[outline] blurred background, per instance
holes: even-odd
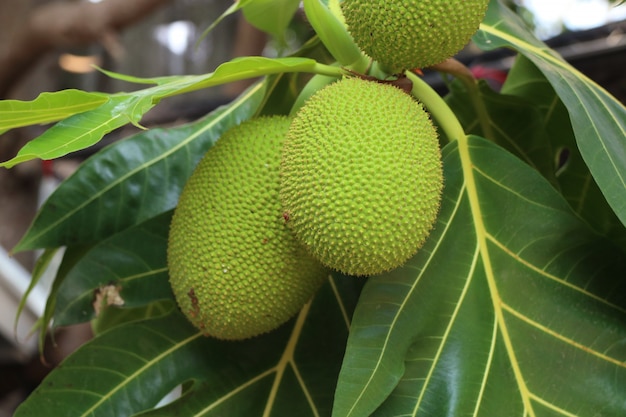
[[[231,0],[0,0],[0,99],[32,100],[41,92],[72,88],[108,92],[131,91],[139,86],[110,78],[95,70],[94,65],[108,70],[140,77],[208,73],[221,63],[237,56],[255,55],[276,56],[290,54],[310,36],[310,30],[301,12],[297,14],[284,39],[272,39],[249,25],[237,14],[228,17],[204,38],[200,34],[232,4]],[[54,267],[35,289],[29,298],[15,333],[14,321],[19,302],[28,286],[37,253],[8,254],[25,232],[41,203],[57,184],[72,173],[79,163],[105,145],[136,132],[135,127],[126,127],[113,132],[95,147],[51,162],[31,161],[9,170],[0,167],[0,417],[10,416],[15,408],[57,363],[92,336],[89,324],[60,330],[55,336],[56,344],[47,344],[43,364],[36,346],[37,337],[28,333],[43,311],[48,289],[54,275]],[[626,101],[626,79],[623,69],[626,63],[626,5],[613,8],[608,0],[502,0],[542,39],[582,72],[604,87],[622,102]],[[143,126],[172,126],[191,121],[230,101],[248,85],[245,81],[166,99],[142,119]],[[502,84],[513,61],[513,52],[507,51],[481,52],[470,45],[457,56],[478,76],[487,79],[495,89]],[[8,160],[29,140],[41,134],[48,126],[35,126],[10,131],[0,136],[0,161]],[[426,72],[426,79],[440,92],[445,95],[445,85],[438,74]]]

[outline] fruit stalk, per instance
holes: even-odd
[[[431,69],[452,75],[461,81],[465,87],[472,103],[473,107],[476,112],[484,137],[491,140],[495,138],[490,121],[489,114],[484,102],[481,98],[480,92],[478,86],[477,80],[469,69],[455,58],[450,58],[439,64],[432,66]]]
[[[406,71],[406,75],[413,83],[411,94],[423,104],[448,138],[451,141],[458,140],[465,137],[465,132],[458,119],[454,113],[440,95],[429,85],[416,74],[410,71]]]

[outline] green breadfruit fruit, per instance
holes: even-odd
[[[281,148],[291,119],[276,116],[249,120],[226,132],[202,159],[184,187],[171,224],[168,248],[168,262],[171,284],[177,301],[182,311],[197,328],[216,338],[233,340],[249,338],[273,330],[297,313],[311,297],[328,275],[328,270],[310,256],[286,226],[279,198],[279,169]]]
[[[393,269],[401,265],[423,245],[437,217],[443,183],[441,157],[436,130],[423,106],[396,87],[357,78],[347,78],[323,88],[311,97],[294,117],[283,148],[280,195],[289,225],[297,237],[323,264],[350,275],[372,275]]]
[[[390,73],[398,73],[408,69],[424,68],[442,62],[458,53],[469,41],[484,17],[489,0],[345,0],[342,4],[342,8],[348,28],[356,43],[365,53],[385,67]]]

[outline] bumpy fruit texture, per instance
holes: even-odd
[[[312,96],[296,115],[289,129],[281,163],[281,202],[290,219],[288,223],[300,241],[325,265],[351,275],[372,275],[393,269],[403,264],[423,245],[437,217],[443,182],[438,136],[428,115],[420,104],[396,87],[357,78],[348,78],[325,87]]]
[[[290,119],[277,116],[250,120],[228,131],[205,155],[185,186],[171,224],[168,251],[168,262],[171,285],[180,308],[193,324],[206,334],[221,339],[235,340],[248,338],[273,330],[297,313],[311,297],[328,275],[328,270],[310,256],[287,228],[279,199],[279,176],[280,154]]]
[[[423,68],[442,62],[458,53],[469,41],[484,17],[489,0],[345,0],[342,4],[342,8],[348,28],[356,43],[365,53],[385,67],[389,72],[398,73],[407,69]]]

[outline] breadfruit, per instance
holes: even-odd
[[[365,53],[378,62],[391,73],[398,73],[407,69],[423,68],[439,63],[456,54],[467,44],[484,17],[489,0],[345,0],[341,5],[348,29],[357,44]]]
[[[279,198],[279,170],[281,149],[290,120],[282,115],[249,120],[227,131],[201,160],[184,187],[170,227],[167,257],[171,284],[176,299],[182,311],[194,325],[206,334],[221,339],[235,340],[248,338],[273,330],[297,313],[310,298],[328,275],[328,270],[308,254],[286,226]]]
[[[296,114],[287,134],[282,154],[280,195],[289,225],[297,237],[323,264],[350,275],[372,275],[393,269],[401,265],[423,245],[437,217],[443,183],[441,157],[436,130],[423,106],[397,87],[358,78],[346,78],[320,90],[312,96]]]

